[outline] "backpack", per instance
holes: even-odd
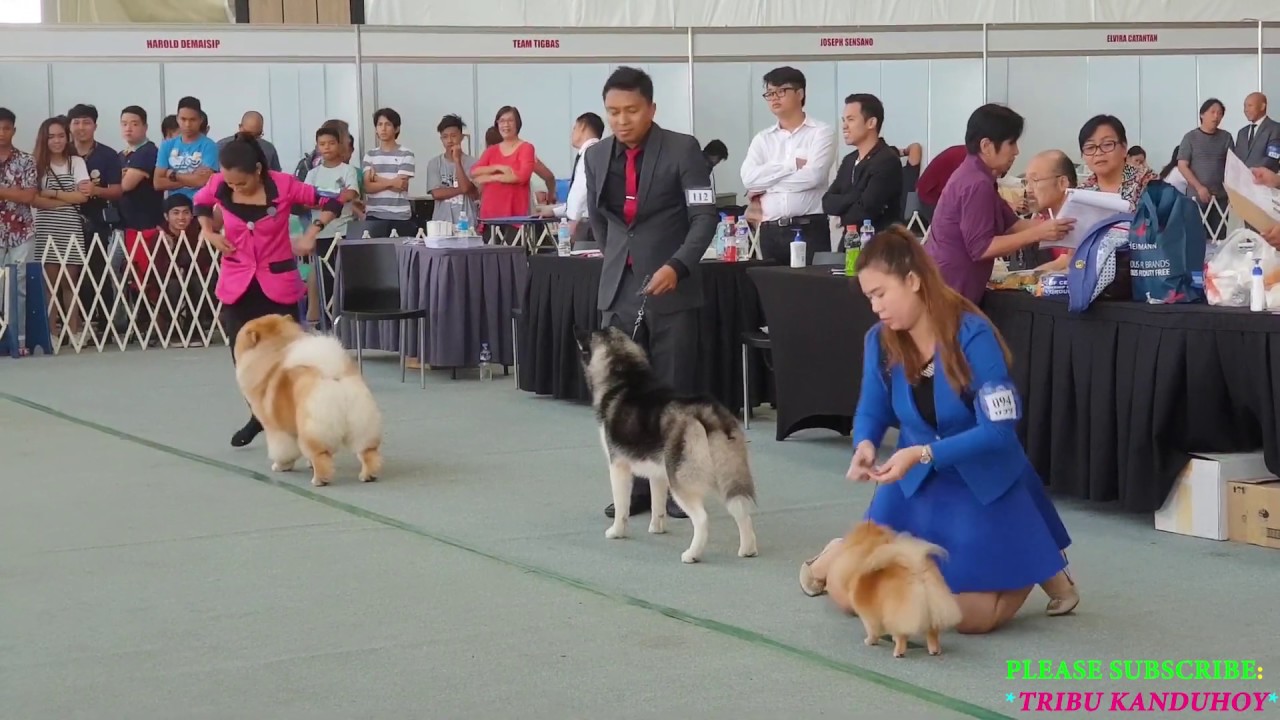
[[[1201,302],[1204,298],[1203,288],[1197,286],[1195,275],[1204,269],[1207,234],[1197,203],[1166,182],[1153,180],[1142,194],[1130,230],[1129,244],[1132,281],[1132,298],[1137,301],[1159,304]]]
[[[1127,299],[1132,293],[1128,286],[1129,264],[1126,260],[1131,225],[1134,219],[1132,214],[1118,213],[1099,222],[1087,231],[1082,241],[1072,254],[1067,273],[1068,305],[1069,312],[1078,313],[1087,309],[1092,302],[1100,297],[1113,298],[1120,294]]]

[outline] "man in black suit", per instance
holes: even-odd
[[[858,93],[847,96],[842,125],[842,133],[845,143],[855,148],[840,164],[834,181],[822,198],[822,209],[826,214],[840,217],[842,227],[861,226],[865,220],[870,220],[877,231],[885,230],[892,224],[902,222],[903,170],[899,151],[889,146],[881,137],[885,115],[884,106],[875,95]]]
[[[612,136],[589,148],[584,156],[590,224],[605,258],[597,297],[603,325],[618,327],[646,347],[656,375],[682,393],[700,392],[696,366],[699,340],[699,309],[703,301],[699,263],[713,237],[718,219],[708,163],[695,137],[663,129],[653,122],[656,109],[651,78],[639,68],[620,67],[608,78],[602,93]],[[633,484],[631,514],[641,514],[650,508],[648,481],[638,477]],[[670,499],[667,512],[674,517],[687,517]],[[614,508],[610,504],[605,515],[612,517]]]

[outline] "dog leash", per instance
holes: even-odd
[[[643,321],[647,304],[648,295],[645,291],[651,281],[652,275],[647,275],[643,281],[640,289],[637,294],[643,298],[634,324],[631,339],[635,341]]]

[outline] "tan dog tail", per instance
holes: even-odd
[[[954,595],[936,567],[930,572],[926,573],[923,579],[925,602],[928,608],[930,627],[939,630],[948,630],[958,625],[962,618],[962,612]]]
[[[893,540],[874,549],[866,558],[860,569],[864,573],[883,569],[893,566],[901,566],[916,572],[920,572],[931,565],[933,557],[945,558],[948,554],[942,547],[904,533],[895,536]]]

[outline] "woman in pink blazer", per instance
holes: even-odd
[[[274,314],[297,316],[298,302],[307,292],[298,269],[297,256],[313,253],[317,233],[343,210],[339,201],[321,196],[315,188],[285,173],[271,171],[262,148],[251,136],[239,135],[219,151],[220,173],[214,174],[205,186],[195,194],[194,203],[204,239],[218,251],[220,263],[216,294],[223,305],[220,317],[234,356],[235,340],[241,328],[252,319]],[[291,211],[296,204],[322,210],[296,244],[291,242],[289,227]],[[259,420],[251,415],[249,422],[232,436],[231,444],[237,448],[247,445],[263,430]],[[219,232],[214,216],[218,210],[223,222]]]

